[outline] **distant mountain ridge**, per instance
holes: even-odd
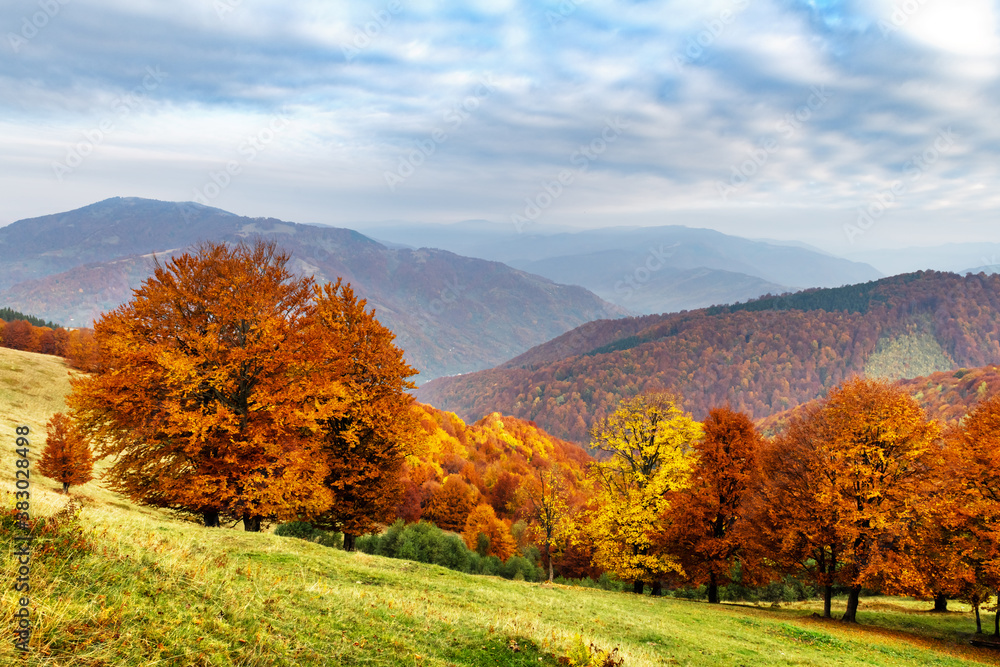
[[[518,234],[514,229],[478,221],[451,225],[411,225],[373,229],[372,236],[416,247],[437,247],[505,263],[561,283],[582,285],[601,297],[637,313],[664,313],[743,301],[769,293],[778,294],[804,288],[841,286],[881,278],[882,274],[871,266],[836,257],[802,245],[744,239],[708,229],[691,228],[678,225],[637,228],[609,228],[545,234],[535,232]]]
[[[527,352],[497,368],[455,378],[438,379],[417,390],[418,399],[469,420],[496,411],[534,421],[554,436],[586,443],[589,425],[613,411],[621,399],[649,390],[677,391],[684,406],[699,420],[713,407],[728,404],[758,420],[814,399],[854,374],[870,374],[898,379],[965,367],[1000,364],[1000,275],[917,272],[835,289],[821,289],[684,313],[588,323]]]
[[[16,222],[0,229],[0,304],[67,325],[86,326],[101,313],[129,300],[132,290],[151,274],[156,258],[163,260],[202,241],[238,242],[256,235],[274,239],[291,254],[292,271],[326,281],[344,277],[375,310],[379,319],[394,331],[408,361],[422,372],[417,381],[481,369],[495,365],[589,320],[621,317],[627,311],[606,302],[581,287],[561,285],[496,262],[464,257],[442,250],[391,249],[353,230],[292,223],[269,218],[249,218],[192,203],[181,204],[134,198],[113,198],[73,211]]]

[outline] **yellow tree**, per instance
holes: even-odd
[[[67,416],[62,413],[55,413],[46,424],[47,432],[46,442],[39,465],[39,472],[43,475],[62,483],[63,493],[68,493],[71,485],[80,485],[89,482],[92,478],[93,465],[91,452],[88,443],[76,430]]]
[[[326,356],[314,326],[313,280],[293,277],[287,268],[288,257],[273,244],[259,241],[252,245],[207,244],[158,266],[128,303],[100,318],[93,331],[102,362],[94,374],[75,380],[69,401],[76,421],[100,454],[113,460],[105,476],[111,487],[138,502],[202,515],[207,526],[219,525],[220,518],[243,520],[246,530],[260,530],[262,520],[294,518],[328,509],[333,498],[324,483],[328,471],[318,444],[325,423],[342,413],[346,393],[340,381],[345,362],[342,356]]]
[[[640,395],[622,403],[615,412],[597,423],[592,430],[592,447],[610,455],[609,460],[591,465],[591,474],[597,488],[596,507],[591,516],[590,529],[594,547],[594,564],[624,579],[634,581],[634,591],[641,594],[645,582],[658,582],[668,573],[682,571],[680,565],[670,556],[654,548],[664,528],[663,517],[669,505],[667,494],[685,484],[691,465],[690,449],[701,434],[701,425],[675,405],[675,398],[667,393]]]
[[[545,559],[548,569],[548,581],[552,581],[554,577],[553,557],[563,549],[573,532],[573,525],[567,500],[567,485],[562,472],[558,464],[552,463],[549,467],[539,470],[537,475],[526,477],[515,493],[514,503],[519,506],[522,514],[535,525],[542,538]]]

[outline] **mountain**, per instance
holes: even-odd
[[[742,301],[769,293],[781,293],[809,287],[834,287],[879,278],[882,274],[869,265],[838,258],[801,245],[745,239],[706,229],[698,229],[675,225],[643,228],[615,228],[549,233],[519,233],[515,228],[477,220],[453,225],[386,226],[372,231],[373,236],[414,247],[431,246],[502,262],[561,283],[582,285],[605,299],[637,313],[662,313]]]
[[[589,426],[615,409],[620,400],[645,390],[664,389],[679,393],[683,405],[701,420],[711,407],[728,404],[759,419],[814,399],[852,375],[862,373],[895,379],[928,375],[935,372],[1000,363],[1000,276],[918,272],[836,289],[821,289],[684,313],[590,323],[527,352],[500,367],[464,376],[435,380],[416,391],[419,400],[453,412],[468,420],[496,411],[534,421],[554,436],[585,443]]]
[[[915,378],[899,380],[895,383],[917,401],[929,419],[937,420],[946,427],[956,425],[982,400],[992,397],[1000,391],[1000,367],[992,365],[978,368],[942,371]],[[790,410],[771,415],[758,423],[758,427],[766,434],[771,435],[784,429],[792,418],[809,404],[802,404]]]
[[[249,218],[192,203],[182,204],[134,198],[113,198],[73,211],[16,222],[0,229],[0,304],[68,325],[86,326],[101,313],[125,302],[153,269],[155,263],[202,241],[238,242],[257,235],[274,239],[291,255],[292,271],[328,282],[343,276],[374,309],[381,322],[393,330],[409,362],[422,372],[417,381],[490,367],[590,320],[623,316],[626,312],[578,286],[565,286],[496,262],[464,257],[442,250],[391,249],[355,231],[260,218]]]

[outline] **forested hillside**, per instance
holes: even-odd
[[[813,290],[728,306],[669,315],[591,323],[528,352],[500,368],[454,378],[444,378],[419,388],[418,399],[471,419],[496,411],[535,421],[549,433],[577,442],[587,442],[589,425],[610,413],[621,399],[644,391],[665,389],[679,393],[685,407],[701,420],[711,407],[726,404],[760,419],[816,398],[851,375],[865,374],[896,379],[1000,362],[1000,276],[980,274],[962,277],[950,273],[920,272],[842,288]]]

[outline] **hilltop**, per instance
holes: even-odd
[[[418,389],[417,398],[468,419],[496,411],[534,421],[552,435],[579,443],[587,442],[589,425],[613,411],[620,399],[643,391],[662,389],[677,392],[697,420],[713,406],[728,404],[758,420],[822,396],[829,389],[856,373],[897,379],[1000,363],[1000,275],[917,272],[841,288],[811,290],[736,304],[674,314],[589,323],[529,351],[497,368],[455,378],[439,379]]]

